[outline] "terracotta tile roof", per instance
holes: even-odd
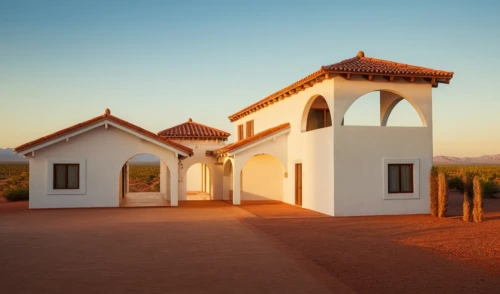
[[[383,76],[392,82],[396,78],[402,78],[410,82],[414,82],[416,78],[420,79],[427,83],[431,83],[433,87],[437,87],[439,83],[444,83],[448,84],[455,73],[450,72],[384,60],[369,57],[365,57],[364,52],[360,51],[356,56],[331,65],[323,66],[317,71],[290,85],[243,109],[229,116],[229,120],[232,122],[291,96],[324,80],[336,75],[340,75],[348,79],[353,75],[360,75],[370,80],[375,76]]]
[[[260,139],[271,135],[283,130],[290,128],[290,123],[285,123],[280,125],[267,129],[252,136],[238,141],[232,144],[227,145],[223,147],[213,151],[214,156],[215,155],[222,155],[229,152],[236,150],[249,144],[259,140]]]
[[[111,115],[109,109],[106,109],[104,114],[86,121],[61,130],[30,142],[26,143],[15,148],[15,151],[18,153],[51,140],[67,135],[73,132],[88,126],[107,120],[114,122],[122,126],[137,132],[141,133],[141,134],[177,149],[190,155],[194,154],[192,149],[157,135],[119,118]]]
[[[363,74],[390,75],[413,77],[439,78],[440,77],[452,78],[454,73],[445,71],[432,69],[428,68],[390,61],[367,57],[364,56],[364,52],[360,51],[357,56],[340,62],[322,67],[322,69],[330,73],[340,73]]]
[[[199,139],[203,140],[207,139],[212,140],[226,140],[230,135],[230,133],[195,122],[190,118],[187,122],[180,124],[162,131],[158,132],[158,135],[169,139]]]

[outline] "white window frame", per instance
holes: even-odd
[[[415,199],[419,199],[420,197],[419,189],[420,185],[420,181],[419,174],[420,176],[419,158],[383,158],[383,200],[396,200]],[[413,164],[413,193],[389,193],[389,185],[388,168],[389,164]]]
[[[86,159],[52,159],[47,161],[47,195],[82,195],[86,194]],[[53,185],[54,181],[54,164],[79,164],[79,189],[54,189]]]

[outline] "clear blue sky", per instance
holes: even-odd
[[[0,6],[0,147],[13,147],[68,126],[101,114],[107,106],[113,114],[154,132],[185,121],[190,117],[197,121],[232,132],[227,116],[326,65],[354,56],[361,49],[368,56],[452,71],[456,73],[450,85],[442,85],[434,91],[434,155],[469,156],[500,153],[500,96],[496,87],[499,82],[500,55],[500,1],[240,1],[3,1]]]

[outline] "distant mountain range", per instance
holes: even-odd
[[[4,149],[0,148],[0,163],[28,163],[28,159],[23,157],[18,154],[14,153],[13,149],[7,148],[8,149]]]
[[[440,156],[435,156],[433,160],[434,164],[443,165],[456,165],[479,164],[495,164],[500,165],[500,153],[495,155],[485,155],[477,157],[462,157]]]
[[[440,156],[434,156],[434,164],[443,165],[455,165],[478,164],[496,164],[500,165],[500,153],[495,155],[485,155],[477,157],[462,157]],[[0,149],[0,163],[28,163],[28,159],[24,158],[17,154],[10,148],[4,149]],[[149,154],[141,154],[134,157],[130,162],[133,164],[137,164],[141,163],[150,164],[159,162],[159,158],[153,155]]]

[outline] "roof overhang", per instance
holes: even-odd
[[[261,132],[266,135],[260,135],[258,134],[246,139],[250,139],[249,141],[242,143],[235,143],[213,151],[211,154],[217,158],[229,156],[233,156],[269,141],[274,140],[278,137],[289,133],[291,129],[290,124],[286,124],[275,127],[279,129],[273,132],[266,133],[268,130]]]
[[[353,76],[360,76],[369,81],[373,80],[375,76],[384,78],[387,82],[404,82],[413,83],[418,80],[421,83],[431,84],[434,87],[438,87],[439,83],[449,84],[455,73],[427,68],[373,58],[365,58],[364,54],[361,50],[356,57],[339,62],[339,63],[327,66],[322,66],[319,70],[288,86],[233,114],[228,117],[231,123],[282,100],[290,97],[306,89],[333,77],[340,76],[349,81]],[[361,69],[357,68],[351,68],[345,65],[348,62],[360,59],[370,62],[389,64],[393,67],[391,70],[386,71],[370,67]],[[413,73],[412,69],[417,69]]]
[[[17,147],[14,152],[24,156],[46,147],[62,141],[67,141],[71,138],[79,135],[99,127],[107,128],[111,126],[133,135],[141,139],[169,150],[175,153],[179,157],[187,157],[192,155],[192,149],[176,143],[172,142],[168,144],[159,139],[156,139],[119,123],[121,120],[112,116],[104,116],[102,119],[95,122],[70,131],[65,131],[63,130],[61,135],[55,134],[52,139],[48,136],[47,141],[42,138],[34,141],[33,145],[30,146],[30,143]],[[175,148],[176,144],[183,148]],[[139,128],[141,130],[148,133],[149,132]],[[77,125],[73,127],[79,126]]]

